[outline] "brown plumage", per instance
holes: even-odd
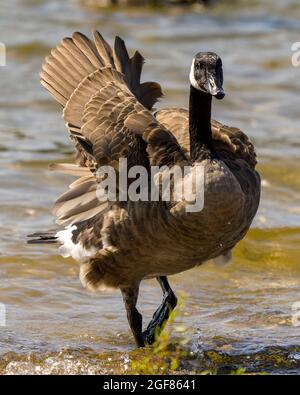
[[[210,96],[224,97],[217,85],[223,82],[217,71],[214,82],[209,89],[197,74],[194,58],[190,103],[200,100],[203,104],[201,111],[203,122],[190,110],[178,108],[169,108],[153,113],[151,108],[162,95],[160,85],[154,82],[140,82],[144,60],[138,51],[130,58],[123,40],[117,37],[113,50],[98,32],[94,32],[94,42],[80,33],[74,33],[72,38],[65,38],[46,60],[41,72],[41,83],[64,108],[63,113],[67,128],[77,151],[76,164],[52,164],[51,169],[79,177],[55,203],[54,210],[58,224],[71,226],[64,232],[55,231],[36,233],[32,242],[62,242],[61,252],[65,256],[72,256],[81,261],[80,278],[84,286],[92,290],[108,287],[117,287],[121,289],[127,311],[128,320],[138,345],[153,341],[156,325],[162,326],[170,311],[176,304],[176,299],[165,276],[187,270],[207,260],[227,254],[247,232],[258,207],[260,191],[260,179],[255,169],[256,157],[253,145],[245,134],[238,129],[225,126],[215,121],[210,122]],[[99,180],[96,169],[107,164],[119,172],[119,158],[128,158],[128,168],[138,164],[149,170],[152,165],[183,166],[192,165],[194,170],[198,165],[204,166],[204,208],[194,213],[186,212],[186,201],[163,202],[99,201],[96,195]],[[139,284],[144,278],[157,277],[165,295],[164,302],[143,334],[141,327],[141,317],[136,308]],[[216,58],[216,71],[220,67],[219,60],[209,53],[209,57],[201,59],[211,66]],[[206,139],[200,137],[203,123],[203,135]]]

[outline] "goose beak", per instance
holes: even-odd
[[[217,99],[222,99],[225,97],[225,93],[220,83],[217,81],[215,79],[211,74],[208,79],[207,85],[206,87],[208,92]]]
[[[214,96],[216,99],[220,100],[224,98],[225,97],[225,93],[223,89],[224,88],[220,88]]]

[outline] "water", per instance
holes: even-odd
[[[227,366],[243,366],[249,371],[300,372],[300,328],[293,325],[292,304],[300,300],[299,288],[300,266],[299,257],[300,225],[300,163],[299,159],[300,69],[291,65],[291,44],[299,39],[300,6],[297,0],[255,2],[248,6],[220,6],[201,12],[186,9],[148,10],[132,9],[99,11],[85,6],[83,2],[51,0],[13,0],[0,2],[0,39],[7,47],[7,67],[0,67],[0,202],[0,302],[7,306],[7,326],[0,328],[0,372],[4,374],[21,373],[124,373],[134,355],[134,345],[127,324],[119,291],[92,296],[80,286],[77,265],[72,261],[58,257],[54,246],[26,246],[25,235],[37,230],[50,228],[55,224],[49,210],[57,197],[72,179],[48,172],[47,165],[53,161],[72,160],[72,150],[60,114],[60,108],[40,86],[38,75],[44,56],[65,36],[77,30],[87,33],[96,26],[109,41],[117,34],[125,38],[130,49],[139,48],[147,60],[144,75],[144,80],[157,80],[164,87],[165,97],[160,106],[187,105],[188,91],[187,76],[192,56],[200,50],[216,51],[223,58],[226,96],[223,101],[214,103],[214,117],[223,123],[239,127],[250,135],[257,147],[259,167],[263,180],[262,201],[251,231],[235,250],[232,262],[224,267],[217,267],[212,263],[171,278],[173,289],[184,294],[185,306],[182,310],[181,320],[188,329],[189,342],[186,347],[194,352],[193,360],[185,362],[186,373],[193,368],[201,370],[211,363],[222,369]],[[144,322],[148,321],[162,298],[156,281],[145,281],[142,286],[139,306],[144,315]],[[175,333],[171,340],[176,343],[181,336]]]

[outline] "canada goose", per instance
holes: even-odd
[[[108,287],[120,288],[126,308],[128,321],[137,345],[152,344],[157,330],[162,328],[172,310],[176,305],[176,298],[167,280],[167,276],[190,269],[210,259],[222,256],[227,257],[231,250],[246,234],[257,210],[260,197],[260,177],[255,170],[256,158],[254,147],[246,135],[238,129],[225,126],[211,119],[211,105],[213,96],[220,100],[224,97],[222,63],[219,56],[210,52],[200,52],[193,59],[190,74],[190,99],[189,110],[178,108],[166,108],[153,113],[153,105],[162,95],[160,84],[153,82],[140,82],[144,59],[138,51],[130,58],[123,40],[116,36],[113,50],[98,32],[94,31],[94,42],[80,33],[74,33],[71,38],[64,38],[59,46],[46,59],[41,72],[41,83],[63,107],[63,114],[68,131],[77,151],[76,164],[52,164],[51,169],[79,177],[56,202],[53,210],[61,229],[33,234],[30,243],[60,243],[60,253],[65,257],[70,256],[80,262],[80,278],[83,285],[92,290],[98,290]],[[103,165],[110,165],[118,172],[119,158],[127,158],[129,167],[140,164],[148,169],[152,166],[190,166],[194,169],[200,164],[204,169],[204,205],[202,210],[195,212],[187,212],[186,201],[102,201],[97,198],[97,187],[99,180],[96,170]],[[142,331],[142,317],[136,307],[140,283],[143,279],[156,277],[163,291],[163,300],[145,331]]]

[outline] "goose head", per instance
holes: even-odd
[[[202,91],[211,95],[219,99],[223,99],[225,95],[222,85],[223,85],[223,77],[222,62],[220,57],[216,54],[212,52],[198,52],[193,59],[190,72],[190,82],[193,87],[198,90]]]

